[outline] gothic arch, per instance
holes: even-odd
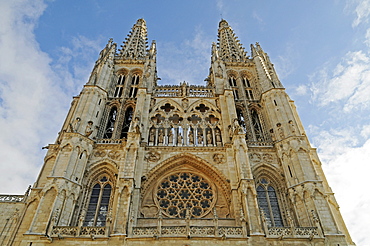
[[[85,175],[85,178],[86,176],[87,180],[90,180],[104,172],[105,172],[111,176],[113,178],[116,173],[117,175],[118,171],[118,166],[115,162],[108,159],[104,159],[106,160],[100,160],[90,165],[88,170]]]
[[[159,181],[177,172],[186,173],[204,178],[212,186],[214,186],[217,194],[214,200],[217,204],[215,207],[220,216],[225,218],[230,215],[230,207],[231,199],[230,192],[231,188],[224,175],[209,163],[200,158],[190,154],[179,154],[164,161],[152,169],[145,177],[142,184],[141,197],[142,209],[141,213],[145,216],[155,216],[155,210],[157,210],[154,199],[152,197]],[[203,216],[209,216],[210,210]]]
[[[274,166],[270,164],[264,163],[262,162],[252,167],[252,173],[256,180],[263,177],[266,177],[273,182],[276,187],[281,188],[285,186],[284,183],[284,181],[282,177],[280,178],[278,174],[282,173],[282,171]]]
[[[131,70],[130,71],[129,75],[132,77],[133,75],[137,74],[141,77],[143,73],[141,69],[137,68],[135,68]]]
[[[124,68],[121,68],[116,71],[116,75],[126,75],[127,76],[129,72],[128,70]]]
[[[184,111],[183,107],[178,103],[172,99],[168,98],[162,100],[156,104],[155,105],[153,108],[151,115],[158,113],[158,111],[163,112],[160,108],[161,107],[168,103],[173,106],[175,107],[175,111],[179,113],[183,113]]]

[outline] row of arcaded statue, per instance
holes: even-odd
[[[199,128],[191,128],[187,130],[182,128],[154,128],[154,127],[150,129],[149,136],[149,145],[152,146],[221,146],[222,144],[221,131],[217,128],[213,129],[209,128],[205,129]]]

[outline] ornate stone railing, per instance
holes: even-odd
[[[155,236],[168,237],[178,237],[176,236],[183,237],[189,236],[198,237],[211,237],[209,236],[219,237],[223,236],[230,237],[237,237],[239,238],[244,236],[242,227],[225,227],[203,226],[164,226],[160,227],[137,227],[133,228],[133,237],[151,237]]]
[[[214,95],[214,90],[212,88],[198,87],[190,87],[188,90],[189,97],[213,97]]]
[[[121,144],[123,140],[121,139],[97,139],[96,142],[98,144]]]
[[[66,237],[70,237],[89,236],[106,236],[106,227],[87,227],[67,226],[54,226],[52,230],[51,236]]]
[[[319,236],[318,228],[316,227],[292,227],[294,228],[288,227],[269,227],[268,230],[268,236],[271,237],[279,237],[283,236],[292,237],[308,237]]]
[[[154,91],[154,96],[157,97],[182,97],[186,96],[191,97],[214,97],[214,89],[209,87],[201,86],[188,86],[184,87],[180,86],[173,86],[168,85],[164,86],[157,86]]]
[[[0,202],[24,202],[26,198],[26,196],[24,195],[0,195]]]
[[[247,145],[250,147],[273,147],[274,143],[273,142],[261,141],[247,141]]]

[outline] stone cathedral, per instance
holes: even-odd
[[[205,85],[191,85],[184,81],[177,85],[158,84],[155,40],[148,47],[146,22],[139,18],[121,46],[110,40],[100,53],[89,79],[78,96],[74,97],[70,109],[55,143],[48,145],[43,167],[36,181],[24,195],[0,195],[0,245],[30,246],[49,245],[266,245],[286,245],[335,246],[354,245],[343,220],[333,193],[327,182],[315,149],[311,147],[293,102],[286,93],[268,56],[258,43],[250,46],[250,54],[245,51],[227,21],[220,20],[217,43],[212,44],[211,64]]]

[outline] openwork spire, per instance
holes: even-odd
[[[218,44],[219,54],[222,60],[232,62],[243,62],[247,60],[247,56],[245,51],[240,42],[235,35],[233,30],[232,29],[229,25],[227,21],[222,19],[219,24],[218,35]]]
[[[120,54],[122,58],[138,60],[143,59],[146,57],[147,49],[147,30],[146,23],[144,19],[138,19],[136,23],[133,27],[129,34],[124,43],[125,44],[120,46],[122,47]]]

